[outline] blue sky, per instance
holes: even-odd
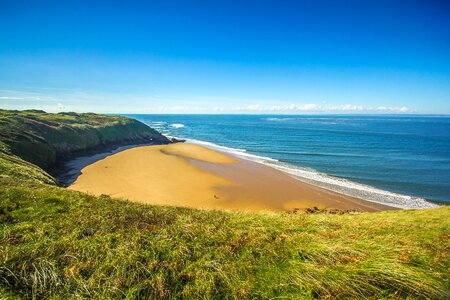
[[[297,114],[318,113],[421,113],[450,114],[450,1],[440,1],[244,1],[42,1],[0,0],[0,108],[37,108],[49,111],[90,111],[108,113],[255,113]]]

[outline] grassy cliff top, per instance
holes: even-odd
[[[9,150],[9,152],[48,171],[52,170],[58,162],[84,152],[99,150],[124,144],[151,142],[158,143],[169,143],[167,139],[158,132],[137,120],[120,116],[108,116],[89,113],[64,113],[52,114],[37,110],[14,111],[0,110],[0,143]]]
[[[4,110],[0,109],[0,117],[3,118],[13,117],[18,122],[25,120],[34,120],[37,122],[45,123],[50,126],[56,127],[66,125],[77,126],[105,126],[119,123],[136,122],[136,120],[121,116],[110,116],[92,113],[78,113],[72,112],[50,113],[40,110]]]
[[[38,166],[11,152],[9,145],[0,143],[0,299],[64,299],[69,298],[94,299],[275,299],[448,299],[450,292],[449,274],[450,262],[450,206],[433,209],[338,215],[293,213],[250,213],[200,210],[138,204],[105,196],[96,197],[54,186],[54,179]],[[78,120],[80,126],[91,127]]]

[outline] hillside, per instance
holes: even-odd
[[[450,206],[435,209],[335,215],[323,213],[251,213],[199,210],[171,207],[143,205],[105,196],[95,197],[56,186],[53,178],[39,166],[51,166],[60,157],[75,155],[66,149],[78,152],[81,148],[70,141],[70,128],[96,130],[106,134],[105,124],[116,124],[122,133],[131,130],[130,126],[142,127],[126,119],[93,115],[53,115],[62,125],[53,125],[50,133],[43,131],[22,132],[21,128],[29,128],[19,120],[37,119],[37,124],[43,124],[46,117],[35,117],[42,112],[1,112],[5,115],[0,124],[0,282],[0,298],[84,298],[109,299],[124,298],[252,299],[283,298],[308,299],[447,299],[450,295],[449,271],[450,265]],[[124,135],[122,140],[115,134],[114,143],[137,142],[138,138],[156,132],[143,128],[141,134]],[[32,147],[22,147],[15,140],[35,141],[38,149],[53,150],[34,155]],[[67,136],[63,145],[52,134],[61,129]],[[93,149],[102,143],[88,142],[82,149]],[[106,141],[103,135],[95,141]]]
[[[161,144],[171,142],[159,133],[146,125],[136,120],[119,116],[107,116],[90,113],[79,114],[75,113],[65,113],[51,114],[37,110],[15,111],[0,110],[0,139],[9,149],[11,153],[48,171],[52,171],[56,167],[57,163],[83,153],[117,147],[121,145],[149,143]]]

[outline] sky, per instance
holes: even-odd
[[[346,114],[450,114],[450,1],[417,0],[293,1],[195,1],[44,1],[0,0],[0,109],[41,109],[51,112],[67,111],[109,113],[179,113]]]

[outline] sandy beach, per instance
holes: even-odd
[[[323,209],[332,209],[370,211],[388,210],[393,208],[340,194],[299,181],[284,173],[262,164],[232,157],[224,154],[195,144],[178,143],[169,145],[143,146],[130,149],[109,156],[82,169],[81,174],[69,189],[86,192],[97,195],[103,194],[148,204],[180,206],[207,209],[226,209],[250,211],[285,211],[315,207]]]

